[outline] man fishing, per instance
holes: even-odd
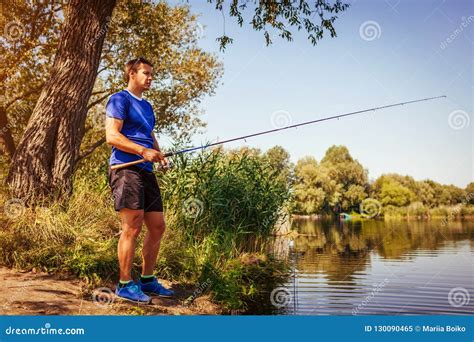
[[[141,163],[116,169],[109,169],[109,183],[113,193],[115,210],[119,213],[122,229],[118,245],[118,255],[120,270],[120,279],[116,289],[116,296],[135,302],[150,303],[152,295],[170,297],[175,293],[161,285],[154,274],[154,268],[159,253],[160,243],[165,231],[165,224],[163,212],[163,206],[160,189],[153,171],[153,163],[158,162],[165,166],[169,163],[161,151],[153,132],[155,124],[155,117],[151,104],[142,97],[143,92],[150,89],[153,76],[153,65],[149,61],[142,57],[128,61],[125,66],[125,78],[128,83],[127,89],[111,95],[106,107],[106,142],[113,147],[110,159],[110,166],[143,160]],[[131,273],[137,238],[144,222],[147,227],[147,231],[144,238],[142,254],[142,270],[140,279],[136,284],[132,278]]]

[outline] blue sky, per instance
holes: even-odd
[[[228,144],[227,147],[250,146],[264,150],[279,144],[289,151],[293,162],[306,155],[311,155],[320,161],[328,147],[335,144],[347,146],[353,157],[359,160],[369,171],[369,178],[374,179],[384,173],[393,172],[410,175],[419,180],[429,178],[439,182],[463,187],[473,180],[473,50],[474,14],[472,2],[467,0],[433,1],[422,0],[378,1],[359,0],[349,2],[352,6],[334,23],[339,37],[332,39],[328,36],[313,47],[303,33],[294,32],[294,42],[283,41],[278,36],[272,46],[265,48],[263,33],[254,31],[248,24],[241,28],[227,15],[225,19],[226,34],[234,38],[234,43],[221,53],[215,39],[223,34],[223,17],[206,1],[190,1],[192,11],[200,15],[199,22],[205,29],[199,45],[206,51],[215,52],[224,65],[224,75],[215,95],[202,102],[203,118],[208,124],[205,134],[194,138],[196,146],[206,141],[221,140],[274,128],[276,124],[301,122],[367,108],[439,95],[447,95],[448,99],[434,100],[289,130]],[[176,5],[182,1],[168,1]]]

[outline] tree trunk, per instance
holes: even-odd
[[[12,157],[15,151],[15,146],[7,116],[5,107],[0,103],[0,154],[5,156],[9,159]]]
[[[70,195],[72,188],[72,179],[75,162],[78,158],[79,150],[84,133],[84,126],[87,113],[87,105],[96,77],[102,48],[110,17],[117,0],[91,1],[71,0],[68,6],[62,33],[50,77],[42,90],[22,138],[14,154],[7,181],[10,186],[14,196],[28,201],[36,197],[56,198]]]

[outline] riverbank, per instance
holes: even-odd
[[[152,305],[140,305],[119,300],[113,296],[114,284],[95,289],[88,288],[85,282],[71,276],[34,271],[24,271],[0,267],[0,280],[3,289],[0,293],[0,315],[213,315],[222,313],[219,306],[212,302],[208,295],[200,297],[188,305],[186,299],[193,295],[195,289],[191,287],[182,287],[178,283],[161,280],[166,286],[170,287],[177,293],[176,298],[170,298],[152,297]]]
[[[461,204],[450,206],[443,206],[432,208],[428,208],[418,204],[404,207],[393,207],[395,206],[382,207],[375,213],[369,216],[353,211],[346,213],[341,213],[345,215],[340,219],[353,220],[384,219],[396,219],[419,220],[474,220],[474,206]],[[295,219],[317,220],[326,219],[334,219],[336,215],[330,214],[314,214],[310,215],[292,214],[290,218]]]

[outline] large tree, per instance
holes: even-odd
[[[293,188],[295,201],[295,212],[303,214],[313,214],[320,213],[323,209],[324,204],[327,199],[327,194],[323,186],[328,183],[327,174],[321,171],[317,161],[314,157],[305,157],[297,161],[295,168],[295,184]]]
[[[70,194],[72,173],[84,132],[88,101],[94,85],[108,21],[116,4],[116,0],[90,1],[71,0],[64,14],[65,19],[58,48],[49,78],[44,86],[20,143],[14,155],[7,180],[11,187],[15,196],[26,199],[36,196],[42,197],[51,195]]]
[[[199,120],[199,104],[203,96],[212,94],[218,83],[222,70],[222,66],[214,55],[202,51],[197,45],[200,35],[197,17],[190,13],[189,5],[181,5],[172,7],[163,2],[157,4],[122,1],[117,5],[109,22],[95,85],[87,107],[88,112],[79,160],[89,155],[105,142],[103,125],[104,119],[104,108],[107,97],[125,86],[122,70],[126,60],[139,55],[146,56],[155,63],[155,83],[152,91],[146,94],[148,100],[153,103],[157,117],[157,133],[164,132],[184,140],[206,124]],[[58,43],[61,25],[64,19],[62,13],[63,7],[58,4],[15,2],[5,19],[10,25],[5,24],[8,29],[0,47],[4,63],[0,63],[1,74],[5,75],[3,100],[0,109],[0,155],[7,158],[0,158],[0,168],[7,168],[11,157],[15,150],[15,142],[20,140],[39,96],[39,92],[47,79]],[[16,60],[15,65],[7,65],[10,60]],[[30,17],[24,13],[34,13]]]
[[[363,200],[367,197],[368,183],[367,176],[367,172],[360,163],[351,156],[348,150],[345,146],[331,146],[326,152],[322,160],[319,164],[313,157],[307,157],[299,160],[295,168],[295,180],[294,191],[296,203],[296,211],[307,214],[326,212],[330,212],[338,204],[342,210],[349,210],[354,209]]]
[[[9,172],[8,181],[14,196],[26,199],[37,196],[69,195],[71,191],[71,181],[75,164],[79,158],[80,147],[84,134],[89,102],[98,72],[104,39],[109,28],[113,10],[117,0],[91,1],[70,0],[64,14],[65,20],[62,28],[59,44],[49,76],[44,86],[13,158]],[[228,9],[230,17],[236,17],[239,24],[243,24],[243,11],[253,5],[254,14],[250,23],[255,30],[263,30],[268,43],[269,36],[268,27],[273,28],[281,37],[291,40],[291,27],[305,30],[312,44],[323,37],[325,29],[334,37],[335,31],[333,24],[336,18],[335,13],[345,10],[347,6],[338,0],[333,4],[323,0],[314,3],[309,1],[245,1],[232,0]],[[219,40],[222,48],[232,40],[224,34]],[[220,11],[224,11],[224,2],[220,0],[212,1]]]
[[[351,156],[346,146],[331,146],[326,152],[321,162],[321,168],[326,170],[328,177],[337,184],[334,189],[326,190],[330,195],[330,199],[327,204],[331,207],[338,203],[340,204],[343,210],[348,210],[359,205],[360,202],[367,197],[368,187],[368,171],[355,159]]]

